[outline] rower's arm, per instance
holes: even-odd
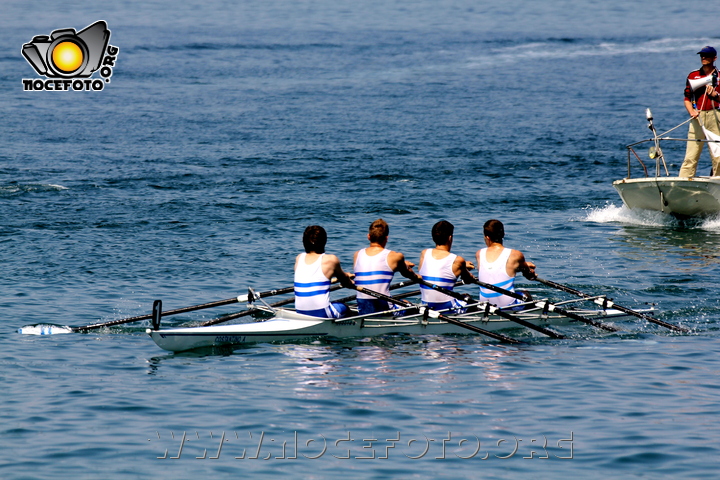
[[[518,272],[522,273],[524,277],[530,280],[534,280],[537,275],[535,271],[536,266],[534,263],[527,261],[522,253],[516,250],[513,250],[510,257],[508,261],[511,265],[512,274],[513,276]]]
[[[453,267],[453,272],[456,277],[460,277],[465,283],[473,283],[478,280],[470,273],[469,269],[475,268],[471,262],[466,262],[463,257],[458,256],[455,260]]]
[[[419,281],[419,276],[411,269],[416,265],[411,262],[407,261],[402,253],[398,252],[391,252],[388,258],[389,265],[394,271],[399,273],[410,280],[415,281]]]
[[[333,272],[332,276],[336,277],[342,286],[346,288],[354,288],[354,283],[350,274],[346,273],[342,268],[339,260],[336,256],[334,259],[334,265]]]

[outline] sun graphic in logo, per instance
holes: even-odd
[[[63,72],[69,73],[74,72],[82,66],[84,58],[83,52],[79,45],[71,41],[63,41],[55,46],[52,53],[52,61],[55,67],[56,67]]]

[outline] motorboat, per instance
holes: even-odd
[[[718,143],[715,139],[695,140],[668,137],[669,133],[688,122],[689,120],[659,135],[656,131],[651,111],[647,109],[646,114],[653,137],[628,145],[628,168],[627,177],[613,182],[613,186],[618,192],[624,204],[631,210],[646,210],[663,212],[679,218],[714,216],[720,214],[720,176],[699,176],[686,178],[669,175],[661,145],[662,141],[692,141]],[[638,145],[650,143],[649,157],[655,161],[655,174],[651,175],[635,149]],[[645,176],[632,178],[631,167],[633,155],[642,167]]]

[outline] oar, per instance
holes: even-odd
[[[488,306],[488,312],[502,317],[526,327],[539,332],[556,339],[562,339],[566,338],[565,336],[540,326],[536,325],[516,316],[501,310],[498,307],[487,302]],[[460,300],[467,301],[470,299],[469,295],[462,294],[439,286],[431,283],[424,280],[420,280],[420,284],[444,294]]]
[[[413,285],[418,283],[414,281],[410,281],[406,280],[389,286],[389,290],[393,290],[407,286]],[[394,297],[397,298],[402,298],[417,295],[421,292],[417,290],[409,292],[403,293]],[[352,301],[356,299],[356,295],[349,296],[332,301],[335,302],[343,303]]]
[[[635,311],[625,307],[615,304],[613,301],[606,298],[600,299],[574,289],[570,287],[537,277],[534,280],[556,289],[567,292],[592,301],[597,304],[603,306],[603,308],[613,308],[623,312],[662,326],[669,329],[676,331],[688,333],[690,330],[686,328],[674,325],[640,312]]]
[[[207,321],[200,324],[197,326],[207,326],[219,324],[257,312],[258,308],[249,308],[249,309],[239,312],[232,314],[225,315],[212,320]],[[288,304],[292,303],[296,300],[294,298],[290,298],[268,305],[271,307],[279,307]],[[333,289],[343,288],[339,285],[331,287],[331,291]]]
[[[53,333],[74,333],[140,321],[152,318],[153,314],[146,314],[112,321],[75,327],[63,326],[56,326],[52,329],[46,329],[44,334]],[[252,293],[249,291],[248,295],[243,295],[223,300],[197,305],[190,306],[162,312],[162,317],[173,315],[236,303],[248,301]],[[293,292],[295,287],[288,287],[282,289],[266,291],[254,294],[254,299],[262,298]],[[20,334],[25,329],[29,326],[19,328]],[[30,327],[26,332],[35,332]]]
[[[162,312],[162,317],[190,312],[220,306],[251,301],[272,296],[290,293],[294,291],[294,287],[286,287],[286,288],[271,290],[263,292],[254,292],[248,288],[248,294],[244,295],[240,295],[236,297],[209,303],[181,308]],[[152,318],[152,314],[149,314],[108,322],[80,327],[72,327],[74,331],[82,331],[133,322]],[[333,279],[333,283],[338,280]]]
[[[227,315],[202,323],[197,326],[208,326],[222,323],[249,315],[257,311],[256,307],[250,309]],[[389,286],[390,291],[417,283],[410,281],[404,281]],[[294,302],[295,298],[290,298],[268,305],[271,307],[280,307]],[[355,295],[334,301],[342,303],[353,300],[355,300]],[[330,289],[330,291],[334,291],[344,287],[340,285],[333,285]],[[418,292],[410,292],[417,294]]]
[[[437,318],[448,323],[459,326],[480,334],[502,341],[513,344],[519,344],[523,342],[495,332],[491,332],[483,329],[452,318],[424,306],[417,306],[405,300],[402,300],[356,285],[355,289],[360,292],[394,304],[406,307],[416,308],[421,311],[427,311],[432,318]]]
[[[616,327],[581,316],[575,313],[545,301],[532,301],[529,297],[518,292],[514,292],[497,286],[480,281],[476,279],[473,283],[474,283],[482,287],[520,300],[524,302],[531,302],[536,306],[544,309],[546,306],[549,312],[556,312],[567,317],[608,331],[615,332],[620,330]]]

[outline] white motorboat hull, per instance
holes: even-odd
[[[694,217],[711,216],[720,214],[720,177],[696,177],[692,178],[674,177],[651,177],[616,180],[613,184],[625,205],[629,208],[664,212],[679,217]]]
[[[432,318],[424,321],[421,315],[396,318],[385,316],[352,317],[339,320],[321,319],[300,314],[288,309],[276,309],[274,317],[267,321],[239,324],[153,330],[148,328],[147,332],[160,348],[175,352],[207,347],[290,341],[310,341],[323,338],[341,338],[364,337],[397,334],[423,335],[462,334],[471,333],[468,329]],[[460,315],[453,315],[454,318],[489,331],[494,331],[511,328],[523,328],[516,323],[496,316],[485,318],[479,313]],[[527,312],[513,313],[521,318],[540,326],[565,325],[579,322],[557,314],[543,315],[539,308]],[[620,311],[609,309],[607,310],[572,310],[578,314],[588,318],[601,319],[626,315]]]

